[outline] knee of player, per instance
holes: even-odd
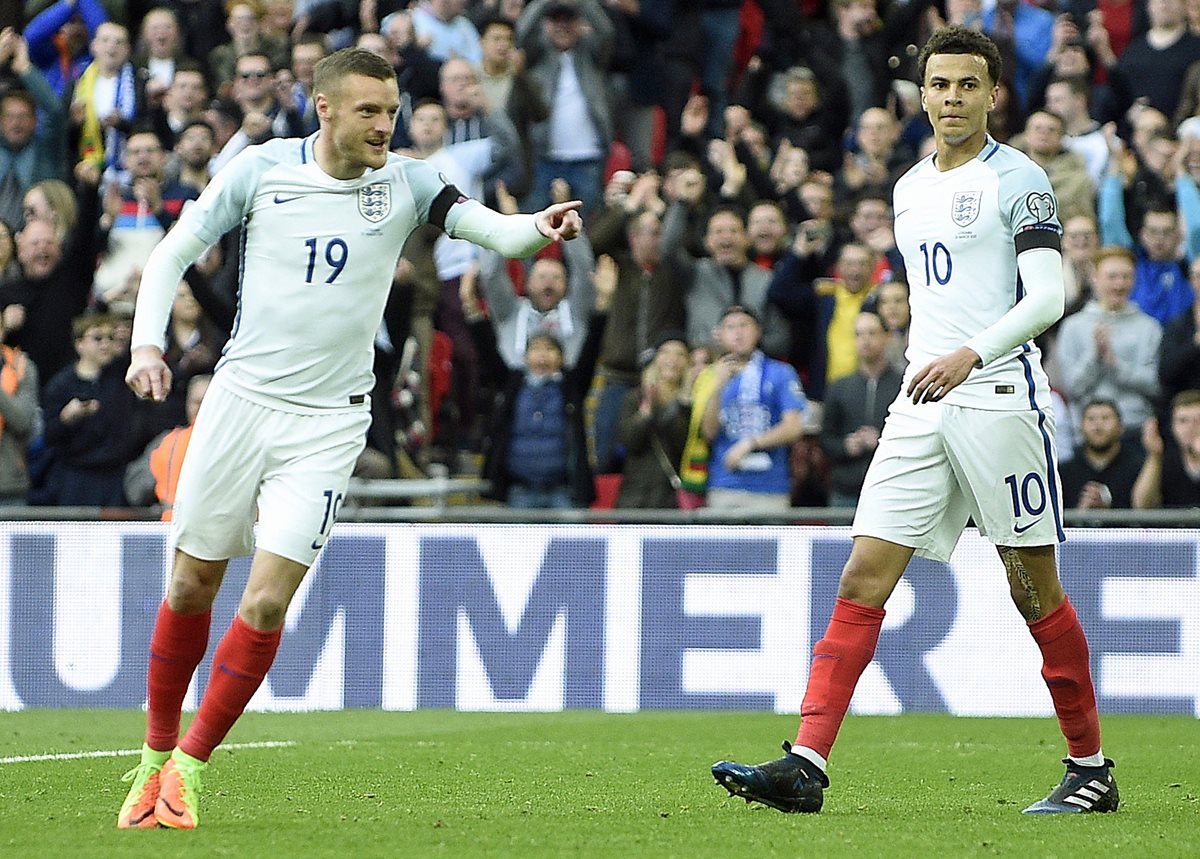
[[[198,577],[176,571],[171,580],[167,598],[168,604],[173,611],[185,613],[193,613],[205,611],[210,608],[215,599],[218,587],[216,583],[206,582]]]
[[[838,597],[860,604],[879,608],[884,605],[894,586],[894,582],[884,582],[875,570],[856,564],[851,560],[843,570],[839,583]]]
[[[288,605],[288,599],[266,590],[244,593],[240,608],[240,613],[245,621],[251,626],[259,630],[267,631],[276,629],[283,625]]]

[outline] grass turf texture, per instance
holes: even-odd
[[[1200,857],[1200,725],[1191,718],[1109,717],[1104,721],[1106,751],[1117,758],[1122,805],[1118,814],[1030,817],[1018,812],[1048,792],[1062,776],[1062,746],[1053,719],[981,719],[928,715],[848,718],[835,751],[825,809],[820,815],[786,815],[726,797],[707,772],[720,757],[755,762],[774,757],[795,726],[792,716],[703,712],[505,714],[349,712],[245,715],[228,742],[288,740],[298,745],[280,749],[217,750],[207,773],[198,831],[117,831],[114,822],[126,789],[118,777],[135,763],[132,757],[0,764],[0,857],[425,856],[873,856]],[[139,746],[144,715],[127,711],[28,711],[0,714],[0,757]]]

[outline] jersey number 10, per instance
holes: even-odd
[[[333,271],[323,280],[327,284],[333,283],[342,272],[348,259],[348,247],[345,241],[339,237],[335,237],[326,244],[324,250],[324,259]],[[306,277],[305,282],[311,284],[313,280],[314,272],[317,260],[317,249],[318,241],[315,237],[305,241],[305,245],[309,250]]]
[[[952,272],[952,259],[949,251],[943,243],[937,242],[933,246],[931,251],[927,243],[921,243],[920,248],[924,258],[926,283],[931,286],[934,281],[940,285],[945,285],[949,282]]]

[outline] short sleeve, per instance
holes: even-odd
[[[1061,225],[1059,221],[1057,200],[1045,171],[1029,159],[1022,159],[1004,171],[1000,176],[999,189],[1001,211],[1006,211],[1017,253],[1034,248],[1046,248],[1061,249]]]
[[[778,370],[777,380],[778,402],[780,414],[790,411],[805,411],[807,407],[807,399],[796,371],[791,365],[780,362],[776,366]]]

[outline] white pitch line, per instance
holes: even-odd
[[[63,761],[96,758],[111,758],[141,755],[142,749],[104,750],[5,757],[0,758],[0,765],[32,762]],[[292,741],[260,741],[256,742],[236,743],[222,745],[217,748],[230,750],[291,747],[297,744]]]

